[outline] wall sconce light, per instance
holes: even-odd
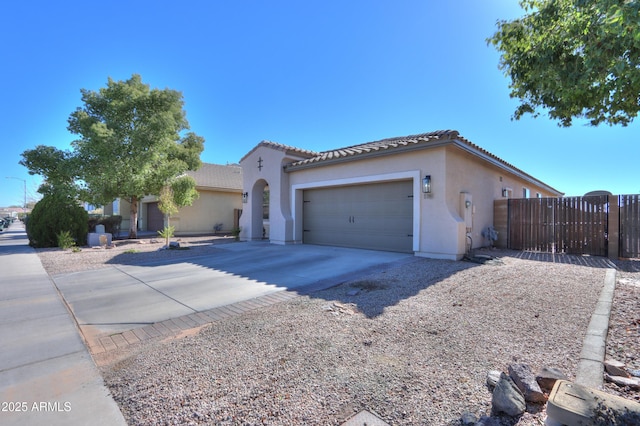
[[[422,183],[422,192],[426,194],[430,194],[431,192],[431,176],[429,175],[427,175],[423,178]]]
[[[243,194],[242,192],[242,201],[243,203],[247,203],[248,201],[248,192],[244,192]]]
[[[467,208],[468,209],[471,205],[471,201],[467,200],[465,202],[465,208]]]

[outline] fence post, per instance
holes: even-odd
[[[607,233],[608,231],[608,257],[611,259],[618,259],[619,255],[619,248],[620,244],[619,233],[620,226],[619,221],[619,203],[620,197],[617,195],[610,195],[608,198],[609,203]]]
[[[508,230],[509,232],[508,224],[509,219],[508,210],[508,200],[494,200],[494,215],[493,228],[497,231],[498,235],[498,240],[494,243],[497,248],[508,248]]]

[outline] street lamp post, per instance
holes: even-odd
[[[27,202],[26,201],[26,179],[19,178],[15,177],[5,177],[8,179],[14,179],[23,181],[24,187],[24,196],[23,213],[26,213]]]

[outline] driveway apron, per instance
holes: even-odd
[[[384,265],[413,258],[408,254],[308,245],[275,245],[264,242],[243,242],[222,245],[215,254],[184,259],[136,265],[112,265],[104,269],[57,275],[52,277],[74,314],[81,328],[93,337],[117,333],[155,323],[287,290],[303,292],[335,285],[348,279],[374,270]]]

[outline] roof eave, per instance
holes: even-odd
[[[222,192],[228,192],[241,193],[243,188],[216,187],[201,185],[197,185],[195,190]]]
[[[448,138],[446,139],[436,139],[421,143],[415,143],[398,147],[390,148],[384,148],[367,152],[348,155],[304,163],[298,164],[294,163],[283,166],[284,172],[293,172],[308,169],[322,167],[390,155],[440,147],[450,145],[456,146],[488,163],[505,171],[515,175],[524,180],[559,196],[565,194],[528,174],[512,165],[485,151],[463,138]]]
[[[373,150],[366,152],[347,155],[300,164],[288,164],[283,167],[285,172],[292,172],[300,170],[321,167],[365,159],[369,159],[379,157],[390,155],[440,147],[444,146],[451,143],[452,139],[443,139],[441,140],[432,140],[428,141],[426,146],[424,143],[414,143],[402,146],[390,148],[384,148]]]
[[[528,174],[512,165],[511,165],[500,159],[487,153],[480,149],[464,141],[456,140],[453,142],[458,147],[475,156],[478,157],[487,162],[526,181],[553,193],[557,194],[557,196],[563,196],[563,193]]]

